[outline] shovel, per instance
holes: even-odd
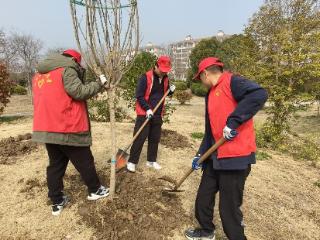
[[[127,152],[133,143],[137,138],[144,128],[148,123],[151,120],[148,118],[147,117],[143,124],[139,129],[135,135],[134,134],[133,138],[129,144],[122,150],[123,149],[118,149],[118,151],[116,155],[116,171],[118,172],[126,166],[128,159],[129,155]],[[169,88],[162,98],[158,103],[154,109],[153,108],[153,113],[155,113],[164,101],[170,92]]]
[[[190,168],[178,182],[177,182],[169,177],[166,177],[166,176],[159,178],[162,180],[167,181],[174,184],[174,187],[170,189],[171,188],[165,188],[163,191],[163,193],[172,193],[183,192],[183,190],[179,190],[179,188],[186,179],[194,170],[193,168]],[[212,153],[216,151],[218,147],[219,147],[226,142],[226,139],[222,137],[211,147],[205,152],[197,162],[199,164],[203,163]]]

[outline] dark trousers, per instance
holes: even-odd
[[[206,232],[210,232],[214,231],[215,227],[213,223],[213,214],[215,202],[215,195],[219,190],[219,210],[224,232],[229,240],[242,240],[246,239],[244,234],[243,219],[243,215],[240,208],[243,200],[243,192],[246,179],[250,172],[251,168],[250,166],[245,170],[213,170],[212,161],[209,160],[203,172],[202,179],[198,190],[195,207],[196,218],[201,226]]]
[[[63,191],[62,193],[64,187],[63,183],[63,179],[69,160],[70,160],[80,174],[84,182],[88,188],[88,192],[96,192],[100,186],[100,182],[95,169],[94,160],[93,156],[91,152],[90,147],[83,147],[71,146],[52,144],[46,144],[46,148],[48,153],[49,159],[49,165],[47,168],[47,182],[49,191],[48,196],[51,200],[54,205],[62,201]]]
[[[148,123],[133,144],[130,151],[130,157],[128,161],[132,163],[136,164],[139,162],[139,158],[146,138],[148,138],[147,161],[152,162],[156,162],[158,150],[158,146],[160,141],[161,133],[161,127],[163,122],[161,116],[154,116]],[[134,130],[134,134],[138,131],[143,124],[146,119],[144,116],[138,116],[136,120]]]

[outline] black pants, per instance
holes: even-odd
[[[91,152],[90,147],[83,147],[71,146],[52,144],[46,144],[46,148],[48,153],[49,159],[49,165],[47,168],[47,182],[49,191],[48,196],[51,200],[54,205],[62,201],[63,191],[62,193],[64,187],[63,183],[63,179],[69,160],[70,160],[80,174],[84,182],[87,186],[89,192],[96,192],[100,186],[100,182],[95,169],[94,160],[93,156]]]
[[[133,144],[130,151],[130,157],[128,161],[132,163],[137,164],[143,147],[143,145],[147,137],[148,137],[147,161],[152,162],[156,162],[158,150],[158,146],[160,141],[161,133],[161,127],[163,122],[161,116],[154,116],[148,123]],[[144,116],[138,116],[136,120],[135,126],[134,129],[134,134],[136,133],[143,124],[146,119]]]
[[[246,239],[244,234],[243,219],[243,215],[240,208],[243,200],[243,192],[246,179],[250,172],[251,168],[250,166],[245,170],[215,170],[212,166],[212,161],[209,160],[204,170],[196,199],[195,210],[196,218],[203,229],[208,232],[214,231],[215,227],[213,223],[213,214],[215,202],[215,195],[219,190],[219,210],[224,232],[229,240],[242,240]]]

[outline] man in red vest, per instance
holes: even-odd
[[[134,131],[134,135],[143,124],[147,117],[150,120],[133,144],[130,151],[130,157],[127,166],[127,170],[131,172],[135,172],[143,146],[143,145],[148,136],[147,166],[158,170],[162,167],[156,162],[158,149],[161,133],[162,119],[165,108],[164,102],[157,111],[153,112],[153,108],[157,105],[169,88],[171,96],[175,90],[174,84],[169,87],[169,81],[167,73],[171,71],[171,62],[169,57],[160,55],[154,68],[150,70],[139,79],[136,91],[136,112],[137,116]]]
[[[246,239],[244,232],[243,216],[240,208],[243,200],[243,192],[246,179],[250,172],[251,168],[251,164],[255,164],[255,154],[256,148],[254,128],[252,118],[263,106],[267,99],[267,92],[257,84],[244,78],[232,74],[223,70],[223,64],[218,58],[210,57],[202,60],[199,65],[195,79],[201,80],[202,84],[209,89],[206,99],[206,107],[205,134],[201,145],[198,152],[194,158],[192,164],[192,168],[196,170],[202,167],[203,171],[201,182],[198,191],[195,206],[195,212],[196,218],[200,224],[200,228],[186,230],[185,235],[188,239],[197,239],[215,240],[215,227],[213,223],[213,213],[215,202],[215,195],[219,191],[219,211],[224,231],[229,240],[242,240]],[[227,141],[200,166],[197,162],[202,155],[223,136]]]
[[[47,168],[47,182],[49,191],[48,195],[52,202],[52,215],[59,215],[69,199],[63,192],[63,179],[69,160],[80,173],[82,178],[88,189],[88,200],[96,200],[100,198],[105,197],[109,194],[109,190],[102,186],[96,172],[94,161],[90,148],[92,141],[88,114],[86,100],[100,92],[107,81],[105,76],[101,75],[98,81],[91,82],[88,84],[84,84],[85,71],[81,65],[81,54],[75,50],[69,49],[60,54],[53,54],[39,64],[32,83],[34,108],[33,131],[33,141],[45,143],[49,158],[49,165]]]

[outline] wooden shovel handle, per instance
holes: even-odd
[[[225,144],[226,139],[222,137],[211,147],[205,152],[197,162],[199,164],[203,163],[212,153],[216,151],[218,147],[220,147],[224,142]],[[178,182],[174,188],[174,190],[177,190],[185,180],[194,170],[193,168],[190,168],[185,174]]]
[[[125,150],[124,151],[126,152],[137,138],[147,124],[150,120],[151,119],[146,118],[146,119],[143,124],[139,129],[135,135],[134,136],[132,140]],[[170,89],[167,90],[167,91],[155,107],[152,111],[154,112],[152,113],[155,113],[161,105],[170,92]]]

